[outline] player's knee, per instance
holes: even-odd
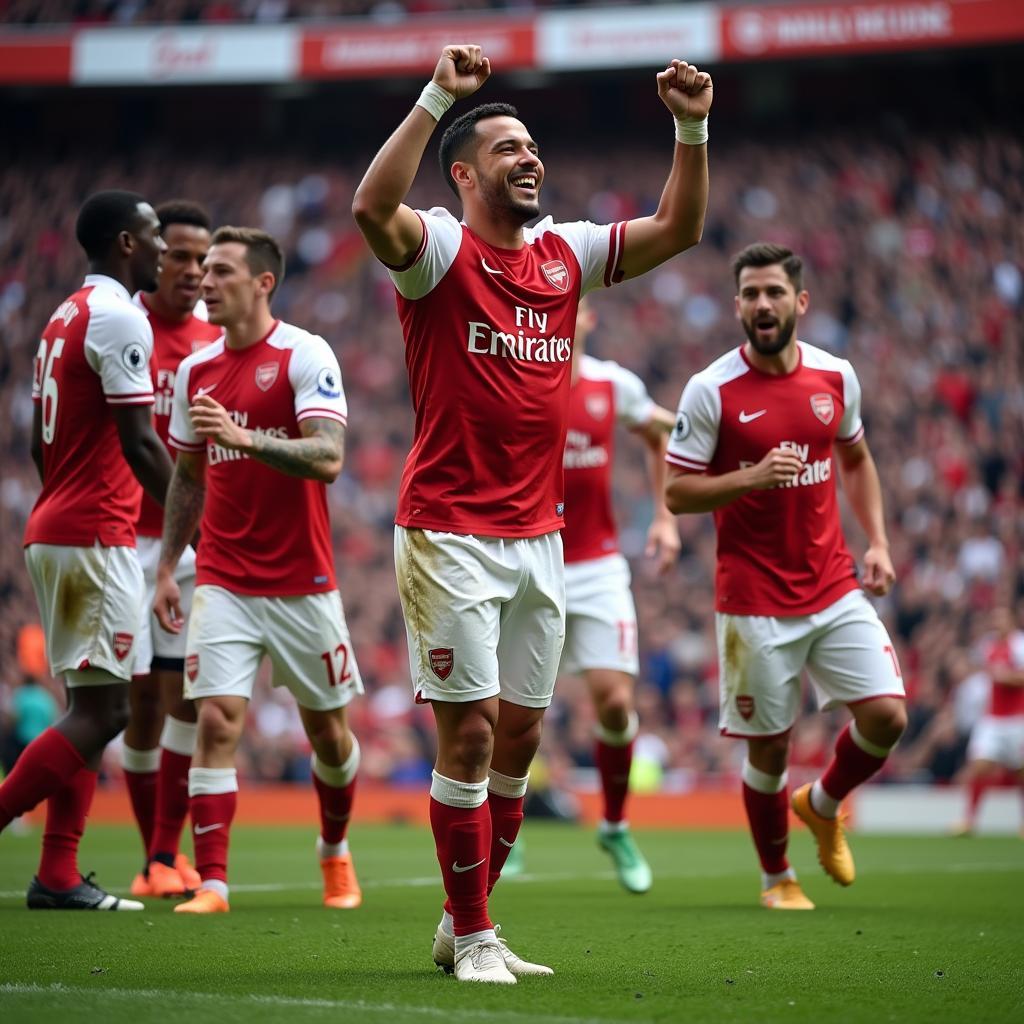
[[[787,769],[790,737],[788,732],[779,736],[769,737],[748,741],[748,756],[751,764],[759,770],[773,776],[781,776]]]
[[[633,704],[631,691],[626,688],[618,688],[604,693],[597,703],[597,712],[600,723],[606,730],[623,731],[628,727]]]
[[[241,733],[242,721],[214,701],[204,701],[198,716],[198,745],[203,750],[234,745]]]
[[[466,723],[457,731],[449,753],[464,769],[476,771],[489,763],[494,741],[493,733],[487,723],[475,721]]]
[[[890,698],[866,704],[857,721],[858,728],[865,737],[875,743],[888,747],[895,745],[905,730],[908,722],[905,701]]]

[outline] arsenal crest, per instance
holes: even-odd
[[[755,704],[754,697],[750,695],[737,695],[735,699],[736,703],[737,709],[745,721],[749,721],[752,717],[755,709]]]
[[[264,392],[268,391],[273,385],[278,377],[279,369],[279,363],[270,363],[262,364],[255,369],[255,384]]]
[[[560,260],[552,260],[542,264],[541,269],[550,284],[560,292],[567,292],[569,285],[569,273],[564,263]]]
[[[592,393],[585,396],[584,404],[590,416],[597,420],[603,420],[607,416],[609,409],[609,400],[607,395],[603,393]]]
[[[431,668],[434,673],[439,679],[444,680],[448,678],[453,668],[454,660],[454,653],[453,648],[435,648],[428,650],[428,654]]]
[[[828,425],[832,422],[835,412],[835,408],[833,396],[827,393],[818,393],[810,396],[811,408],[815,415],[823,424]]]
[[[190,682],[194,682],[198,674],[199,662],[199,658],[198,654],[189,654],[185,660],[185,667],[187,676]]]
[[[113,647],[114,653],[118,661],[124,661],[131,650],[133,642],[133,634],[122,632],[115,632],[113,635]]]

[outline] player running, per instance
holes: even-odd
[[[986,670],[992,680],[988,711],[972,729],[967,751],[967,764],[959,780],[967,789],[967,811],[965,819],[955,830],[956,835],[969,836],[974,832],[979,808],[987,790],[1000,782],[1005,775],[1016,777],[1018,784],[1024,786],[1024,631],[1017,628],[1013,608],[1002,605],[992,611],[993,632],[983,641],[982,650]]]
[[[841,886],[854,882],[854,865],[838,809],[849,792],[878,771],[906,727],[904,688],[893,644],[860,586],[878,596],[889,591],[895,576],[889,553],[878,474],[863,434],[858,380],[850,363],[796,339],[797,322],[809,305],[800,258],[781,246],[759,243],[742,250],[732,263],[737,286],[736,313],[748,340],[691,378],[684,389],[668,449],[667,506],[675,513],[714,512],[717,531],[716,617],[722,733],[747,740],[747,756],[742,769],[744,803],[763,872],[761,904],[777,910],[813,909],[788,862],[787,765],[790,733],[800,706],[800,674],[806,667],[823,710],[845,703],[854,719],[839,735],[833,760],[819,779],[793,793],[792,808],[814,834],[822,867]],[[848,500],[868,539],[862,585],[842,535],[836,494],[834,456]]]
[[[654,403],[640,377],[611,361],[600,361],[585,353],[585,341],[597,320],[585,301],[578,314],[573,359],[567,439],[564,456],[566,512],[563,534],[566,595],[566,632],[560,671],[584,676],[598,716],[594,757],[601,783],[603,810],[597,842],[613,859],[620,884],[631,893],[646,893],[653,883],[650,867],[633,839],[625,814],[634,742],[639,723],[633,697],[639,668],[636,612],[630,588],[630,568],[619,550],[612,498],[611,477],[616,423],[643,439],[646,451],[653,509],[645,552],[663,572],[674,564],[681,547],[676,521],[664,504],[665,456],[668,435],[675,423],[674,413]]]
[[[211,322],[225,329],[223,338],[185,358],[176,375],[168,442],[179,452],[168,494],[154,608],[162,627],[176,634],[184,628],[177,565],[201,520],[201,540],[185,655],[186,695],[198,704],[198,738],[188,782],[197,868],[203,881],[194,898],[175,907],[176,913],[228,912],[227,852],[238,787],[234,761],[260,661],[269,655],[275,683],[292,691],[312,749],[312,776],[320,804],[321,830],[317,845],[324,882],[324,905],[352,909],[362,898],[346,839],[359,762],[359,744],[349,728],[345,707],[362,687],[336,583],[325,485],[335,480],[342,469],[347,405],[336,356],[324,339],[273,318],[270,302],[285,273],[279,243],[259,229],[224,227],[214,233],[204,267],[202,291]]]
[[[152,611],[163,516],[162,508],[144,495],[137,527],[137,548],[146,588],[143,621],[136,647],[129,720],[123,739],[123,765],[132,807],[142,838],[146,857],[144,869],[132,882],[131,893],[137,896],[174,896],[199,887],[199,876],[178,846],[188,807],[188,775],[196,734],[194,706],[183,697],[184,633],[170,634],[157,627]],[[155,341],[151,369],[155,395],[154,426],[166,446],[176,368],[183,358],[221,336],[222,331],[194,313],[199,300],[202,264],[210,243],[210,216],[200,205],[184,199],[161,204],[156,211],[167,250],[162,259],[158,288],[152,294],[138,293],[134,299],[149,319]],[[195,570],[195,552],[187,546],[177,567],[185,614],[191,601]]]
[[[521,961],[497,936],[488,913],[488,897],[520,828],[529,767],[539,743],[543,710],[550,704],[566,622],[561,530],[564,506],[562,465],[576,309],[584,292],[642,274],[699,241],[707,198],[706,120],[712,97],[711,77],[677,60],[657,75],[658,93],[675,117],[678,145],[658,210],[651,217],[601,226],[585,222],[523,226],[539,215],[544,169],[536,144],[512,105],[479,105],[450,124],[440,143],[441,174],[462,205],[462,222],[446,210],[414,211],[404,203],[436,124],[455,100],[473,95],[490,76],[490,64],[477,45],[448,45],[415,106],[378,153],[356,192],[352,211],[373,252],[389,269],[397,291],[415,418],[414,443],[403,474],[396,519],[396,566],[417,700],[431,702],[438,731],[438,753],[431,786],[430,817],[447,899],[433,945],[433,959],[461,980],[512,984],[520,974],[552,974],[550,968]]]
[[[127,724],[129,683],[142,616],[143,580],[135,548],[136,524],[142,487],[159,503],[164,498],[172,464],[150,421],[153,392],[149,369],[153,340],[148,318],[131,300],[132,292],[155,290],[164,246],[156,213],[140,195],[114,189],[94,194],[81,206],[75,233],[88,258],[89,270],[82,287],[57,307],[44,331],[34,362],[32,452],[43,486],[25,529],[26,561],[41,613],[52,675],[65,677],[69,711],[27,747],[0,789],[0,830],[45,799],[47,811],[40,866],[26,894],[29,909],[142,910],[142,903],[113,896],[79,873],[76,854],[95,789],[103,749]]]

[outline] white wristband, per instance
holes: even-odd
[[[424,108],[438,123],[447,110],[455,103],[455,97],[445,89],[430,80],[423,89],[415,104]]]
[[[675,124],[675,137],[678,142],[687,145],[698,145],[705,144],[708,140],[708,117],[706,116],[698,121],[682,121],[678,117],[674,118]]]

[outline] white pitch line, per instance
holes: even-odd
[[[95,987],[78,986],[6,983],[0,985],[0,995],[42,996],[49,998],[62,995],[77,998],[92,996],[104,1001],[118,999],[137,1003],[141,1000],[166,1001],[171,998],[182,1010],[181,1003],[189,1001],[202,1004],[223,1004],[279,1007],[283,1009],[319,1009],[379,1014],[393,1017],[400,1015],[447,1019],[529,1022],[533,1024],[615,1024],[612,1019],[570,1017],[508,1011],[493,1011],[447,1007],[426,1007],[417,1005],[357,1000],[316,999],[254,994],[235,996],[225,994],[164,989],[135,989],[107,988],[98,983]]]
[[[898,875],[927,873],[946,874],[1018,872],[1024,871],[1024,861],[976,864],[968,862],[937,865],[924,869],[919,865],[897,865],[870,869],[870,876]],[[603,871],[590,873],[524,873],[504,881],[503,886],[527,883],[557,883],[567,881],[598,881],[615,880],[615,872]],[[271,893],[320,890],[322,882],[311,880],[292,884],[270,883],[231,884],[232,893]],[[362,889],[415,888],[441,885],[440,876],[423,876],[400,879],[365,880],[360,882]],[[743,873],[741,871],[701,870],[695,868],[689,871],[659,872],[656,878],[666,880],[696,880],[732,877]],[[25,889],[0,891],[0,899],[15,899],[25,896]],[[115,894],[126,895],[126,889],[112,889]]]

